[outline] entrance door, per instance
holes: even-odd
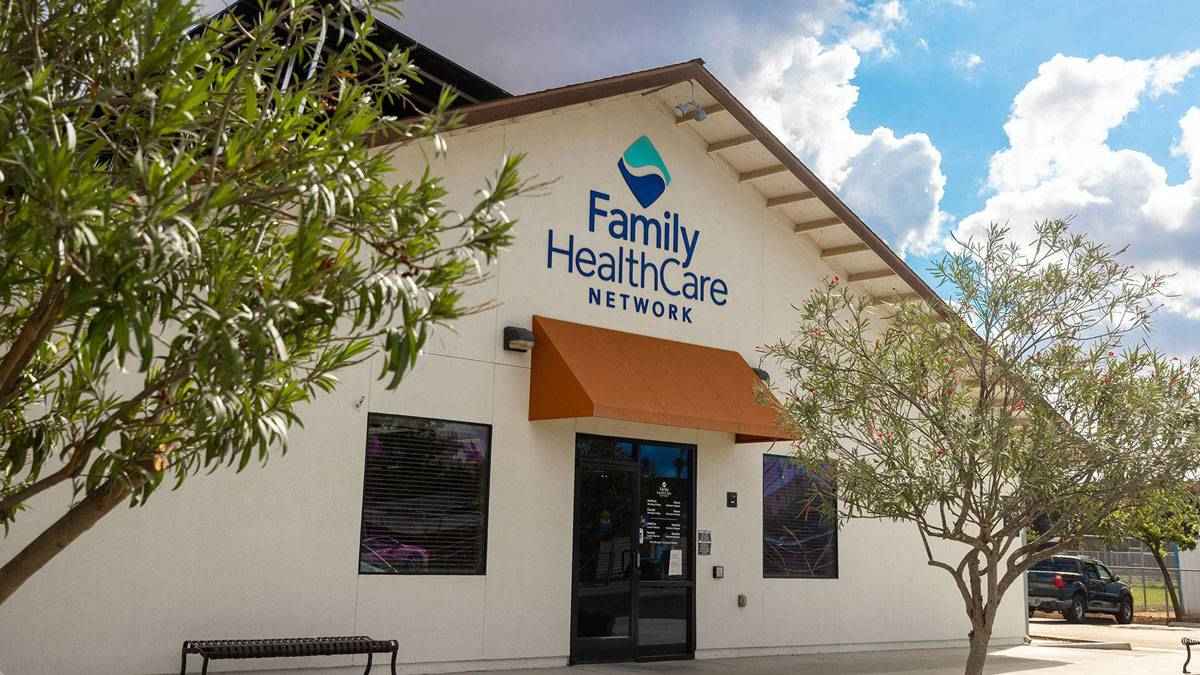
[[[576,440],[576,474],[571,663],[662,658],[690,658],[694,650],[694,571],[693,567],[694,479],[695,446],[580,434]]]

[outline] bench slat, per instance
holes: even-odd
[[[198,654],[209,660],[268,658],[379,653],[393,652],[399,646],[396,641],[375,640],[367,636],[340,636],[335,637],[278,638],[264,639],[186,641],[183,646],[184,654]]]

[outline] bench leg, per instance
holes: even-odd
[[[187,654],[186,645],[181,651],[181,666],[180,675],[186,675]]]
[[[1183,666],[1183,673],[1188,673],[1188,666],[1190,662],[1191,656],[1191,645],[1187,643],[1186,647],[1187,651],[1187,657]]]
[[[207,656],[203,658],[201,675],[207,675],[208,669],[209,660]]]
[[[373,653],[368,653],[368,658],[365,671],[364,669],[364,675],[369,675],[372,667],[373,659]]]
[[[397,675],[396,667],[397,663],[398,648],[394,647],[391,654],[391,675]]]

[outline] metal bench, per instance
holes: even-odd
[[[365,675],[370,673],[374,653],[391,653],[391,674],[396,675],[396,663],[398,651],[398,641],[375,640],[366,636],[333,637],[187,641],[183,641],[180,675],[186,675],[188,654],[196,654],[202,657],[203,661],[201,674],[207,675],[209,660],[271,658],[363,654],[368,654]]]
[[[1183,673],[1188,673],[1188,665],[1191,659],[1191,650],[1192,646],[1200,645],[1200,640],[1193,639],[1188,637],[1183,637],[1181,641],[1182,645],[1186,647],[1187,651],[1187,657],[1183,666]]]

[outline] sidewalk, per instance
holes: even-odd
[[[959,649],[877,652],[865,653],[659,662],[634,664],[591,665],[552,669],[508,671],[510,675],[621,675],[665,673],[673,675],[712,674],[731,675],[961,675],[967,651]],[[995,651],[989,656],[986,673],[1035,673],[1039,675],[1143,675],[1179,673],[1184,659],[1182,648],[1179,653],[1151,650],[1111,652],[1056,647],[1018,646]]]
[[[1030,620],[1028,631],[1030,636],[1036,638],[1041,637],[1064,640],[1085,640],[1103,642],[1127,642],[1134,648],[1177,650],[1183,653],[1180,641],[1182,637],[1200,638],[1200,629],[1159,625],[1136,624],[1122,625],[1103,617],[1089,617],[1084,623],[1072,624],[1061,620],[1038,617]],[[1194,669],[1200,672],[1200,666]]]

